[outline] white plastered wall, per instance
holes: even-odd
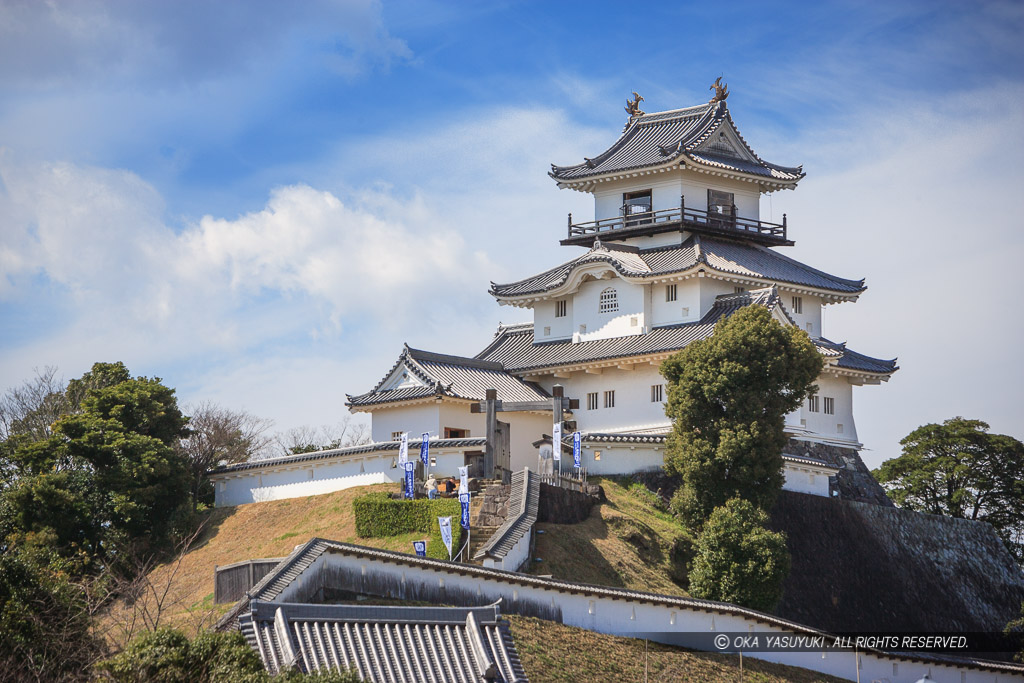
[[[600,183],[594,192],[596,220],[620,217],[623,200],[623,194],[650,189],[652,193],[652,206],[654,211],[679,207],[682,195],[687,207],[707,211],[707,194],[709,189],[733,193],[738,216],[755,220],[759,218],[761,194],[758,187],[751,183],[703,174],[682,169],[647,176]]]
[[[780,287],[781,303],[800,329],[806,331],[813,338],[824,336],[822,325],[822,301],[821,297],[796,292]],[[800,297],[802,313],[796,313],[793,304],[794,297]]]
[[[857,432],[853,416],[852,395],[852,386],[846,378],[823,374],[815,381],[818,388],[818,412],[810,412],[808,399],[804,401],[801,408],[787,416],[786,425],[809,430],[826,438],[857,443]],[[831,415],[825,413],[825,397],[834,399],[835,412]]]
[[[664,402],[651,402],[651,385],[666,383],[656,367],[646,362],[634,365],[634,370],[623,370],[616,367],[604,368],[599,375],[582,372],[573,372],[571,377],[555,379],[547,376],[540,383],[549,391],[554,383],[563,384],[566,397],[579,399],[580,407],[573,411],[578,427],[581,431],[600,432],[620,431],[624,429],[668,424],[664,411]],[[615,408],[604,408],[604,393],[608,390],[615,390]],[[591,392],[597,392],[599,407],[595,410],[587,410],[587,395]],[[663,389],[663,398],[667,395]]]
[[[539,342],[570,338],[575,328],[573,322],[573,298],[571,294],[561,299],[541,301],[533,305],[534,323],[534,340]],[[555,302],[563,299],[566,303],[566,316],[556,317],[556,303]]]
[[[610,279],[590,280],[582,283],[574,296],[573,309],[574,330],[582,341],[587,341],[640,334],[644,331],[645,321],[645,289],[643,285],[628,283],[617,276]],[[610,288],[615,289],[618,306],[617,312],[600,313],[600,294]]]
[[[701,316],[700,285],[697,277],[673,283],[658,283],[650,286],[651,294],[651,327],[698,321]],[[676,284],[676,301],[666,301],[666,289],[671,284]]]

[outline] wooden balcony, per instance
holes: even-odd
[[[621,216],[582,223],[573,223],[571,213],[568,220],[568,236],[559,243],[565,245],[592,246],[595,239],[618,240],[673,231],[688,231],[707,234],[741,238],[770,246],[793,245],[787,237],[787,222],[785,213],[781,224],[736,216],[736,206],[730,207],[726,212],[710,211],[686,207],[681,196],[680,207],[660,210],[638,211],[636,205],[625,205]]]

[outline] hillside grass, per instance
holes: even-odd
[[[608,501],[594,506],[588,519],[578,524],[539,524],[537,528],[545,533],[537,535],[534,557],[541,560],[530,563],[529,572],[574,581],[671,595],[688,596],[685,587],[685,570],[672,561],[672,546],[679,539],[685,546],[690,540],[689,535],[665,508],[656,494],[628,478],[591,478],[591,483],[600,483]]]
[[[744,656],[742,677],[740,670],[740,660],[737,655],[697,652],[641,640],[607,635],[530,617],[503,615],[508,619],[514,643],[530,682],[625,681],[685,681],[692,683],[742,682],[747,683],[839,683],[842,679],[795,667],[765,662]]]
[[[314,496],[220,508],[210,511],[201,531],[185,554],[174,561],[157,566],[147,575],[149,587],[138,601],[130,605],[119,601],[106,616],[106,634],[116,643],[120,643],[159,614],[159,624],[176,626],[190,633],[209,626],[230,609],[230,604],[214,605],[214,567],[251,559],[284,557],[300,545],[315,537],[411,553],[413,541],[425,538],[426,534],[417,532],[382,538],[362,538],[357,535],[352,500],[373,491],[398,491],[396,484],[379,484]]]

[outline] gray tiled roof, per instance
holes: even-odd
[[[737,294],[718,296],[712,308],[700,321],[654,328],[647,333],[574,343],[570,340],[534,343],[533,325],[527,324],[500,328],[491,343],[477,355],[481,358],[499,361],[511,372],[523,372],[532,370],[651,354],[678,351],[694,341],[710,337],[718,321],[746,305],[761,305],[771,309],[779,304],[779,295],[775,286]],[[895,361],[875,359],[849,350],[844,345],[817,338],[815,344],[823,355],[830,358],[838,358],[837,367],[872,373],[889,374],[898,369]]]
[[[796,463],[820,467],[838,471],[838,467],[822,460],[805,456],[794,455],[783,453],[782,458],[784,460]]]
[[[603,153],[580,164],[569,166],[552,165],[551,177],[559,181],[568,182],[605,174],[664,165],[673,162],[681,165],[689,161],[726,170],[760,176],[790,185],[805,176],[801,167],[786,167],[766,162],[758,157],[740,135],[740,142],[753,160],[700,148],[724,125],[730,125],[738,132],[724,101],[710,103],[673,111],[648,114],[632,118],[620,138]]]
[[[536,522],[539,509],[539,496],[540,486],[536,475],[527,468],[512,474],[508,506],[509,514],[506,520],[478,550],[474,556],[474,560],[490,557],[497,559],[503,559],[525,534],[529,533]]]
[[[220,474],[273,466],[290,465],[312,461],[390,451],[398,452],[400,448],[400,441],[389,441],[387,442],[378,442],[343,448],[330,449],[274,458],[267,458],[215,468],[208,473],[212,474]],[[429,439],[430,449],[447,448],[466,448],[481,447],[485,445],[486,439],[482,437],[472,438],[445,438]],[[410,439],[408,443],[411,452],[418,451],[422,439]]]
[[[372,391],[356,396],[348,395],[347,406],[359,407],[434,396],[444,396],[472,400],[484,400],[486,389],[496,389],[499,400],[514,401],[531,401],[549,398],[548,393],[539,386],[509,374],[500,363],[472,358],[433,353],[411,348],[406,344],[397,361]],[[425,385],[387,390],[382,389],[386,381],[398,367],[403,365]]]
[[[250,604],[250,612],[239,617],[239,629],[273,675],[295,667],[304,673],[355,669],[362,680],[378,683],[404,683],[408,681],[523,682],[527,680],[506,621],[501,619],[498,604],[481,607],[427,607],[266,603],[254,600]]]
[[[520,281],[506,284],[492,284],[490,294],[500,298],[537,294],[552,290],[564,284],[575,269],[591,263],[606,262],[623,276],[633,278],[657,277],[703,267],[723,273],[749,277],[768,283],[789,284],[851,295],[865,291],[864,281],[841,278],[813,268],[765,247],[749,243],[709,237],[694,234],[679,246],[640,250],[625,245],[599,244],[586,253],[553,269]]]
[[[511,590],[517,586],[538,588],[564,594],[578,594],[602,598],[632,600],[640,603],[684,610],[698,610],[709,613],[737,616],[800,635],[823,636],[826,632],[793,621],[733,604],[688,597],[664,595],[617,587],[593,585],[459,563],[317,538],[297,547],[290,556],[261,581],[233,608],[218,621],[214,628],[221,631],[241,627],[244,616],[257,601],[272,602],[283,590],[320,557],[335,553],[359,558],[369,563],[405,566],[458,574],[501,583]],[[893,656],[916,661],[952,662],[982,667],[986,670],[1016,674],[1024,671],[1024,665],[915,652],[911,653],[897,653]],[[311,581],[323,580],[322,575],[309,577]],[[866,652],[887,653],[867,647]],[[953,520],[969,524],[968,520]]]

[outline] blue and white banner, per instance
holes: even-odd
[[[468,466],[463,466],[458,468],[460,477],[459,494],[469,494],[468,481]]]
[[[415,464],[411,462],[404,462],[404,483],[405,481],[404,492],[405,498],[412,499],[415,497],[414,486],[414,480]]]
[[[414,550],[416,555],[422,557],[426,557],[427,540],[421,540],[419,541],[413,541]]]
[[[449,559],[451,559],[452,549],[452,529],[451,522],[452,518],[450,517],[438,517],[438,521],[442,539],[449,553]]]
[[[429,433],[426,432],[421,434],[420,457],[421,461],[425,468],[429,466]]]
[[[459,500],[461,504],[461,525],[463,529],[470,529],[470,493],[459,493]]]
[[[581,432],[575,431],[573,434],[573,449],[574,467],[578,469],[581,468]]]
[[[400,463],[404,463],[408,462],[408,433],[403,432],[400,439],[399,460]]]
[[[561,457],[562,443],[562,423],[554,423],[552,431],[552,439],[553,457],[555,461],[560,461]]]

